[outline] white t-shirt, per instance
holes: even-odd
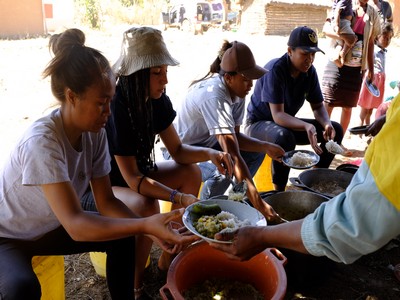
[[[190,88],[186,97],[177,111],[177,117],[174,122],[174,125],[182,142],[186,144],[210,147],[214,146],[217,142],[215,135],[220,134],[233,134],[236,126],[242,125],[245,109],[245,101],[241,98],[232,99],[222,76],[217,75],[197,83]]]
[[[3,237],[33,240],[58,227],[60,223],[48,204],[40,185],[70,181],[80,199],[88,187],[91,178],[106,176],[110,171],[110,161],[105,130],[103,129],[98,133],[83,133],[81,141],[82,145],[81,151],[76,151],[69,142],[65,134],[60,112],[58,108],[48,115],[34,122],[21,138],[0,172],[0,236]]]

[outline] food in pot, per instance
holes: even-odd
[[[296,152],[289,160],[289,164],[296,167],[306,167],[312,165],[313,161],[313,159],[309,154],[299,151],[300,152]]]
[[[200,217],[197,221],[193,223],[194,228],[202,235],[209,238],[213,238],[216,233],[229,231],[233,231],[242,226],[251,225],[250,221],[246,219],[242,221],[237,218],[236,216],[231,213],[223,211],[216,215],[204,215]]]
[[[317,192],[328,196],[331,197],[333,197],[345,191],[345,188],[341,187],[337,182],[332,182],[326,181],[328,182],[320,182],[312,185],[312,189]]]
[[[227,279],[223,279],[213,278],[214,279],[207,280],[199,284],[195,285],[186,291],[184,291],[183,295],[185,300],[197,300],[212,299],[247,300],[261,300],[265,298],[263,294],[262,294],[250,284],[245,283],[237,281],[231,281]]]
[[[325,146],[327,150],[328,151],[334,154],[342,154],[344,152],[343,148],[334,141],[333,140],[329,140],[325,145]]]

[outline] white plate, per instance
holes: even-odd
[[[320,158],[317,154],[312,151],[306,150],[294,150],[285,153],[282,159],[282,162],[287,166],[294,169],[308,169],[314,166],[319,162]],[[301,166],[291,165],[290,162],[291,159],[294,154],[300,152],[301,152],[309,155],[312,159],[312,163],[308,165],[303,167]]]
[[[243,221],[247,219],[253,226],[265,226],[267,223],[265,218],[259,211],[247,204],[231,200],[219,199],[215,199],[204,200],[200,203],[209,204],[218,204],[223,212],[224,211],[231,213],[236,216],[239,220]],[[197,231],[193,225],[193,221],[194,222],[198,216],[191,213],[192,207],[196,204],[192,204],[186,208],[182,218],[184,225],[194,234],[209,242],[226,243],[231,243],[231,241],[221,241],[209,238],[204,236],[197,232]]]

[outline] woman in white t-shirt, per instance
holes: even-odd
[[[93,251],[107,252],[107,281],[112,299],[134,299],[134,264],[135,234],[147,234],[164,241],[161,245],[164,250],[174,253],[195,240],[194,236],[182,236],[170,227],[170,221],[181,217],[183,210],[139,219],[113,194],[108,175],[110,171],[110,159],[104,127],[110,114],[110,103],[115,91],[115,78],[107,59],[98,51],[84,45],[85,39],[84,33],[77,29],[68,29],[64,33],[51,36],[49,45],[55,56],[45,70],[44,77],[50,76],[52,93],[61,103],[61,107],[33,123],[19,141],[0,172],[0,298],[9,299],[41,299],[40,284],[32,268],[31,261],[32,256],[49,255],[62,255]],[[81,208],[80,199],[90,183],[99,213],[86,212]]]

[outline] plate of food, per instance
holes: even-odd
[[[282,159],[282,162],[287,166],[291,168],[298,169],[306,169],[310,168],[314,166],[318,163],[320,158],[317,154],[312,151],[306,150],[294,150],[285,153]]]
[[[364,126],[360,126],[354,127],[349,129],[349,132],[352,134],[366,134],[369,128],[369,125],[362,125]]]
[[[192,204],[186,208],[182,218],[184,224],[189,231],[205,240],[210,242],[227,243],[232,243],[232,241],[221,241],[214,239],[216,233],[228,231],[233,231],[240,227],[251,225],[254,226],[265,226],[267,223],[265,217],[257,210],[251,206],[245,203],[224,199],[214,199],[203,200]]]

